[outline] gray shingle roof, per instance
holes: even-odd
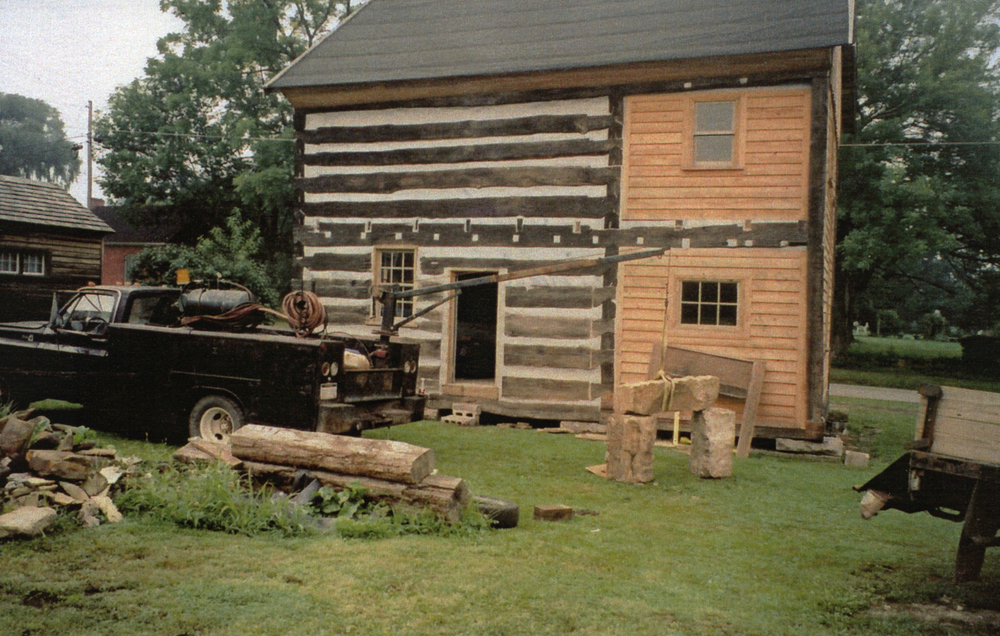
[[[70,194],[57,185],[43,182],[0,175],[0,221],[102,233],[113,233],[112,229],[81,204]]]
[[[372,0],[270,82],[270,88],[341,85],[559,70],[703,57],[820,48],[850,44],[853,33],[852,0]]]

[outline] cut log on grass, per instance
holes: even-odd
[[[358,438],[256,425],[247,425],[230,435],[232,454],[241,460],[317,469],[339,474],[363,476],[389,481],[418,484],[433,472],[435,459],[433,450],[396,441]]]
[[[414,513],[426,510],[431,510],[450,523],[458,523],[470,498],[470,491],[463,479],[441,475],[429,475],[416,485],[368,477],[340,474],[318,469],[310,469],[309,474],[323,485],[339,490],[357,486],[363,487],[371,498],[389,504],[395,510],[405,513]],[[264,480],[279,486],[287,487],[295,481],[301,470],[297,467],[244,460],[243,467],[257,481]]]

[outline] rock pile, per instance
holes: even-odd
[[[33,536],[43,532],[57,519],[59,510],[74,512],[81,525],[91,527],[106,522],[117,522],[122,518],[111,497],[118,491],[121,478],[140,460],[119,458],[114,450],[95,447],[95,442],[83,440],[82,429],[52,423],[42,415],[29,419],[31,411],[20,411],[0,419],[0,489],[3,493],[0,506],[0,538],[11,536]]]

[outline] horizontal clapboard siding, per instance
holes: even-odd
[[[634,96],[626,100],[626,126],[625,149],[627,168],[623,186],[623,219],[729,219],[805,220],[806,216],[810,120],[810,88],[781,88],[722,93],[742,100],[744,129],[739,136],[742,149],[742,166],[731,170],[685,169],[685,135],[690,133],[694,99],[717,96],[713,92],[701,93]]]
[[[784,428],[801,428],[805,419],[806,323],[807,300],[806,287],[807,253],[804,248],[776,249],[672,250],[668,256],[623,265],[620,270],[619,286],[622,317],[618,339],[617,367],[623,382],[645,379],[653,344],[665,337],[668,345],[765,362],[766,373],[758,415],[763,425]],[[680,283],[685,280],[737,281],[740,286],[740,315],[737,328],[680,325]]]
[[[412,249],[417,287],[449,283],[457,272],[510,272],[569,259],[605,256],[610,245],[602,237],[609,218],[618,214],[616,196],[620,169],[609,157],[620,145],[610,133],[613,123],[610,98],[605,96],[468,106],[448,105],[309,113],[299,120],[301,221],[296,233],[304,284],[318,293],[331,315],[331,329],[356,335],[369,335],[374,325],[370,294],[376,249]],[[604,288],[603,271],[572,271],[498,285],[497,411],[527,417],[562,413],[598,417],[603,367],[611,365],[611,351],[601,349],[614,327],[605,317],[615,293]],[[447,304],[402,327],[400,336],[421,343],[421,376],[426,391],[433,394],[449,382],[451,310]],[[436,294],[414,300],[416,311],[444,297]]]

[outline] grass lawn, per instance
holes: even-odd
[[[851,490],[897,457],[901,445],[912,433],[914,406],[842,400],[836,407],[851,412],[851,431],[876,454],[870,469],[762,455],[735,459],[733,478],[703,481],[689,474],[687,456],[675,449],[656,449],[656,482],[642,487],[599,479],[584,468],[603,461],[604,445],[564,436],[491,427],[459,428],[429,421],[370,433],[434,448],[440,472],[464,478],[476,493],[511,499],[522,507],[519,527],[458,537],[412,536],[380,540],[349,540],[330,534],[290,539],[274,535],[246,537],[183,529],[138,518],[89,530],[67,528],[42,539],[0,542],[0,635],[257,636],[488,634],[759,635],[984,635],[997,633],[998,623],[963,623],[973,610],[1000,610],[1000,550],[989,550],[981,582],[959,586],[950,583],[960,524],[890,510],[865,523],[858,514],[859,495]],[[597,512],[565,522],[534,522],[531,511],[537,504],[563,504]],[[915,605],[966,609],[951,620],[925,620],[906,610]],[[171,448],[110,438],[123,452],[165,457]]]

